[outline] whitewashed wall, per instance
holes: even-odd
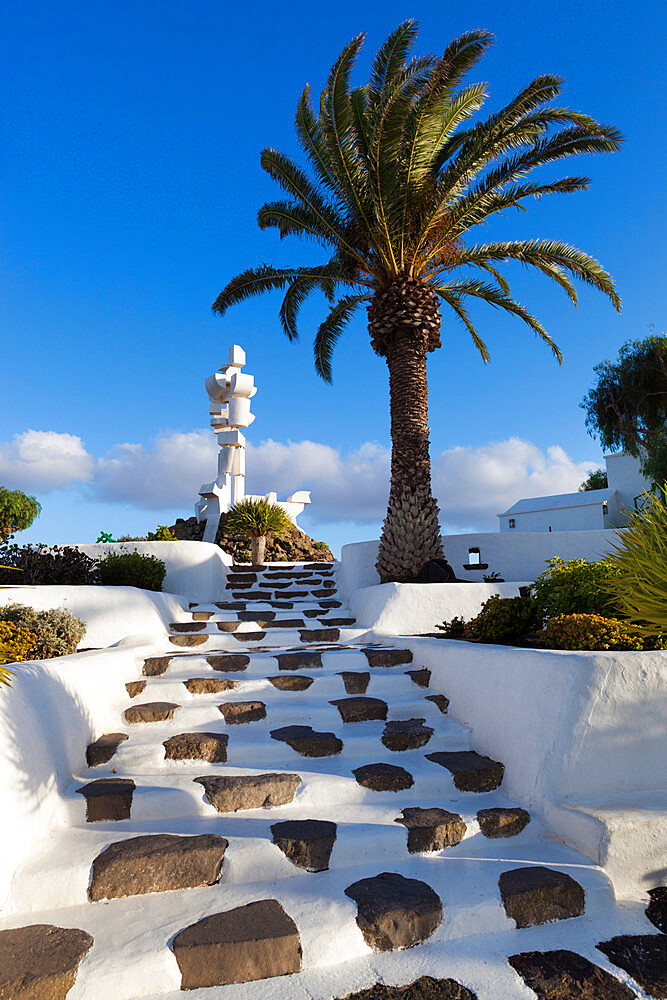
[[[228,568],[233,562],[232,557],[216,545],[204,542],[178,540],[180,541],[79,544],[74,546],[93,559],[103,558],[109,551],[136,551],[145,555],[154,555],[165,563],[166,574],[163,586],[164,592],[185,595],[190,601],[203,603],[219,600],[221,592],[225,589]]]
[[[588,531],[531,532],[497,532],[445,535],[442,539],[445,555],[459,579],[483,583],[483,573],[498,572],[505,582],[533,581],[545,568],[545,560],[554,556],[566,558],[583,558],[594,561],[609,553],[619,534],[613,530],[593,530]],[[375,568],[379,542],[374,540],[343,546],[338,579],[342,591],[348,598],[355,589],[373,586],[379,583],[379,577]],[[480,548],[480,561],[489,565],[487,570],[464,570],[464,564],[468,563],[469,549],[475,547]]]
[[[485,601],[494,594],[504,597],[518,597],[520,583],[488,584],[484,583],[438,584],[407,584],[389,583],[365,588],[358,588],[350,595],[350,608],[359,626],[373,629],[384,634],[406,635],[436,632],[436,626],[455,617],[462,617],[467,620],[477,615]]]

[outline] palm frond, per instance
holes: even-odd
[[[332,360],[334,348],[344,329],[359,304],[370,299],[369,295],[355,295],[342,298],[330,311],[328,315],[317,331],[314,343],[314,349],[315,369],[325,382],[332,383]]]
[[[438,287],[434,287],[434,291],[449,305],[466,328],[470,334],[476,347],[480,354],[484,363],[487,364],[490,360],[490,354],[486,345],[479,335],[472,322],[468,312],[463,302],[462,296],[457,294],[451,289]]]
[[[486,283],[474,280],[464,280],[433,288],[439,294],[447,290],[455,295],[478,297],[492,306],[503,309],[521,319],[549,346],[561,365],[563,361],[562,353],[555,343],[545,330],[540,322],[520,304],[507,295],[501,293],[493,286]]]
[[[295,268],[286,268],[278,269],[266,264],[254,268],[250,268],[234,277],[220,293],[213,304],[212,311],[222,316],[231,306],[267,292],[279,288],[284,288],[287,283],[294,279],[296,272]]]
[[[379,103],[388,84],[392,83],[399,72],[405,65],[410,49],[417,36],[418,30],[418,22],[413,19],[408,19],[399,25],[389,36],[378,51],[373,63],[369,84],[368,94],[370,103],[375,106]]]
[[[612,278],[599,262],[582,251],[559,241],[536,240],[510,241],[489,243],[471,247],[462,254],[459,260],[460,265],[492,261],[516,260],[528,265],[539,263],[554,264],[571,273],[576,277],[606,294],[616,309],[620,312],[621,303]]]

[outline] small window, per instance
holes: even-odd
[[[480,549],[476,547],[474,548],[469,548],[469,557],[468,564],[471,566],[479,566],[481,562],[480,553]]]
[[[513,518],[509,518],[509,522],[508,522],[510,530],[511,529],[515,529],[516,525],[515,519]]]
[[[603,516],[607,516],[608,514],[608,502],[603,500],[602,505],[602,510]]]

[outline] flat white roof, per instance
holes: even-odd
[[[617,491],[610,489],[601,489],[549,496],[521,499],[504,512],[497,515],[500,517],[508,515],[576,507],[594,506],[610,500]]]

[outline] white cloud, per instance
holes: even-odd
[[[200,484],[215,478],[217,448],[214,435],[207,428],[184,432],[164,432],[151,445],[120,443],[103,457],[93,458],[77,436],[50,432],[29,431],[0,446],[0,480],[2,484],[47,491],[75,482],[86,482],[95,500],[121,503],[152,511],[180,509],[186,518],[192,512]],[[597,461],[574,462],[559,445],[542,450],[526,440],[512,438],[475,447],[455,447],[433,455],[433,488],[442,511],[442,521],[448,531],[498,528],[496,515],[520,498],[575,491]],[[275,489],[282,497],[298,489],[311,489],[313,505],[307,512],[310,523],[352,522],[374,524],[383,520],[387,501],[390,461],[390,449],[370,441],[345,454],[329,445],[308,440],[281,442],[269,439],[257,445],[248,444],[248,492],[264,493]]]
[[[42,492],[46,492],[63,487],[74,482],[85,482],[91,478],[95,463],[94,459],[87,451],[80,437],[71,434],[48,431],[29,430],[16,435],[10,442],[0,442],[0,486]]]

